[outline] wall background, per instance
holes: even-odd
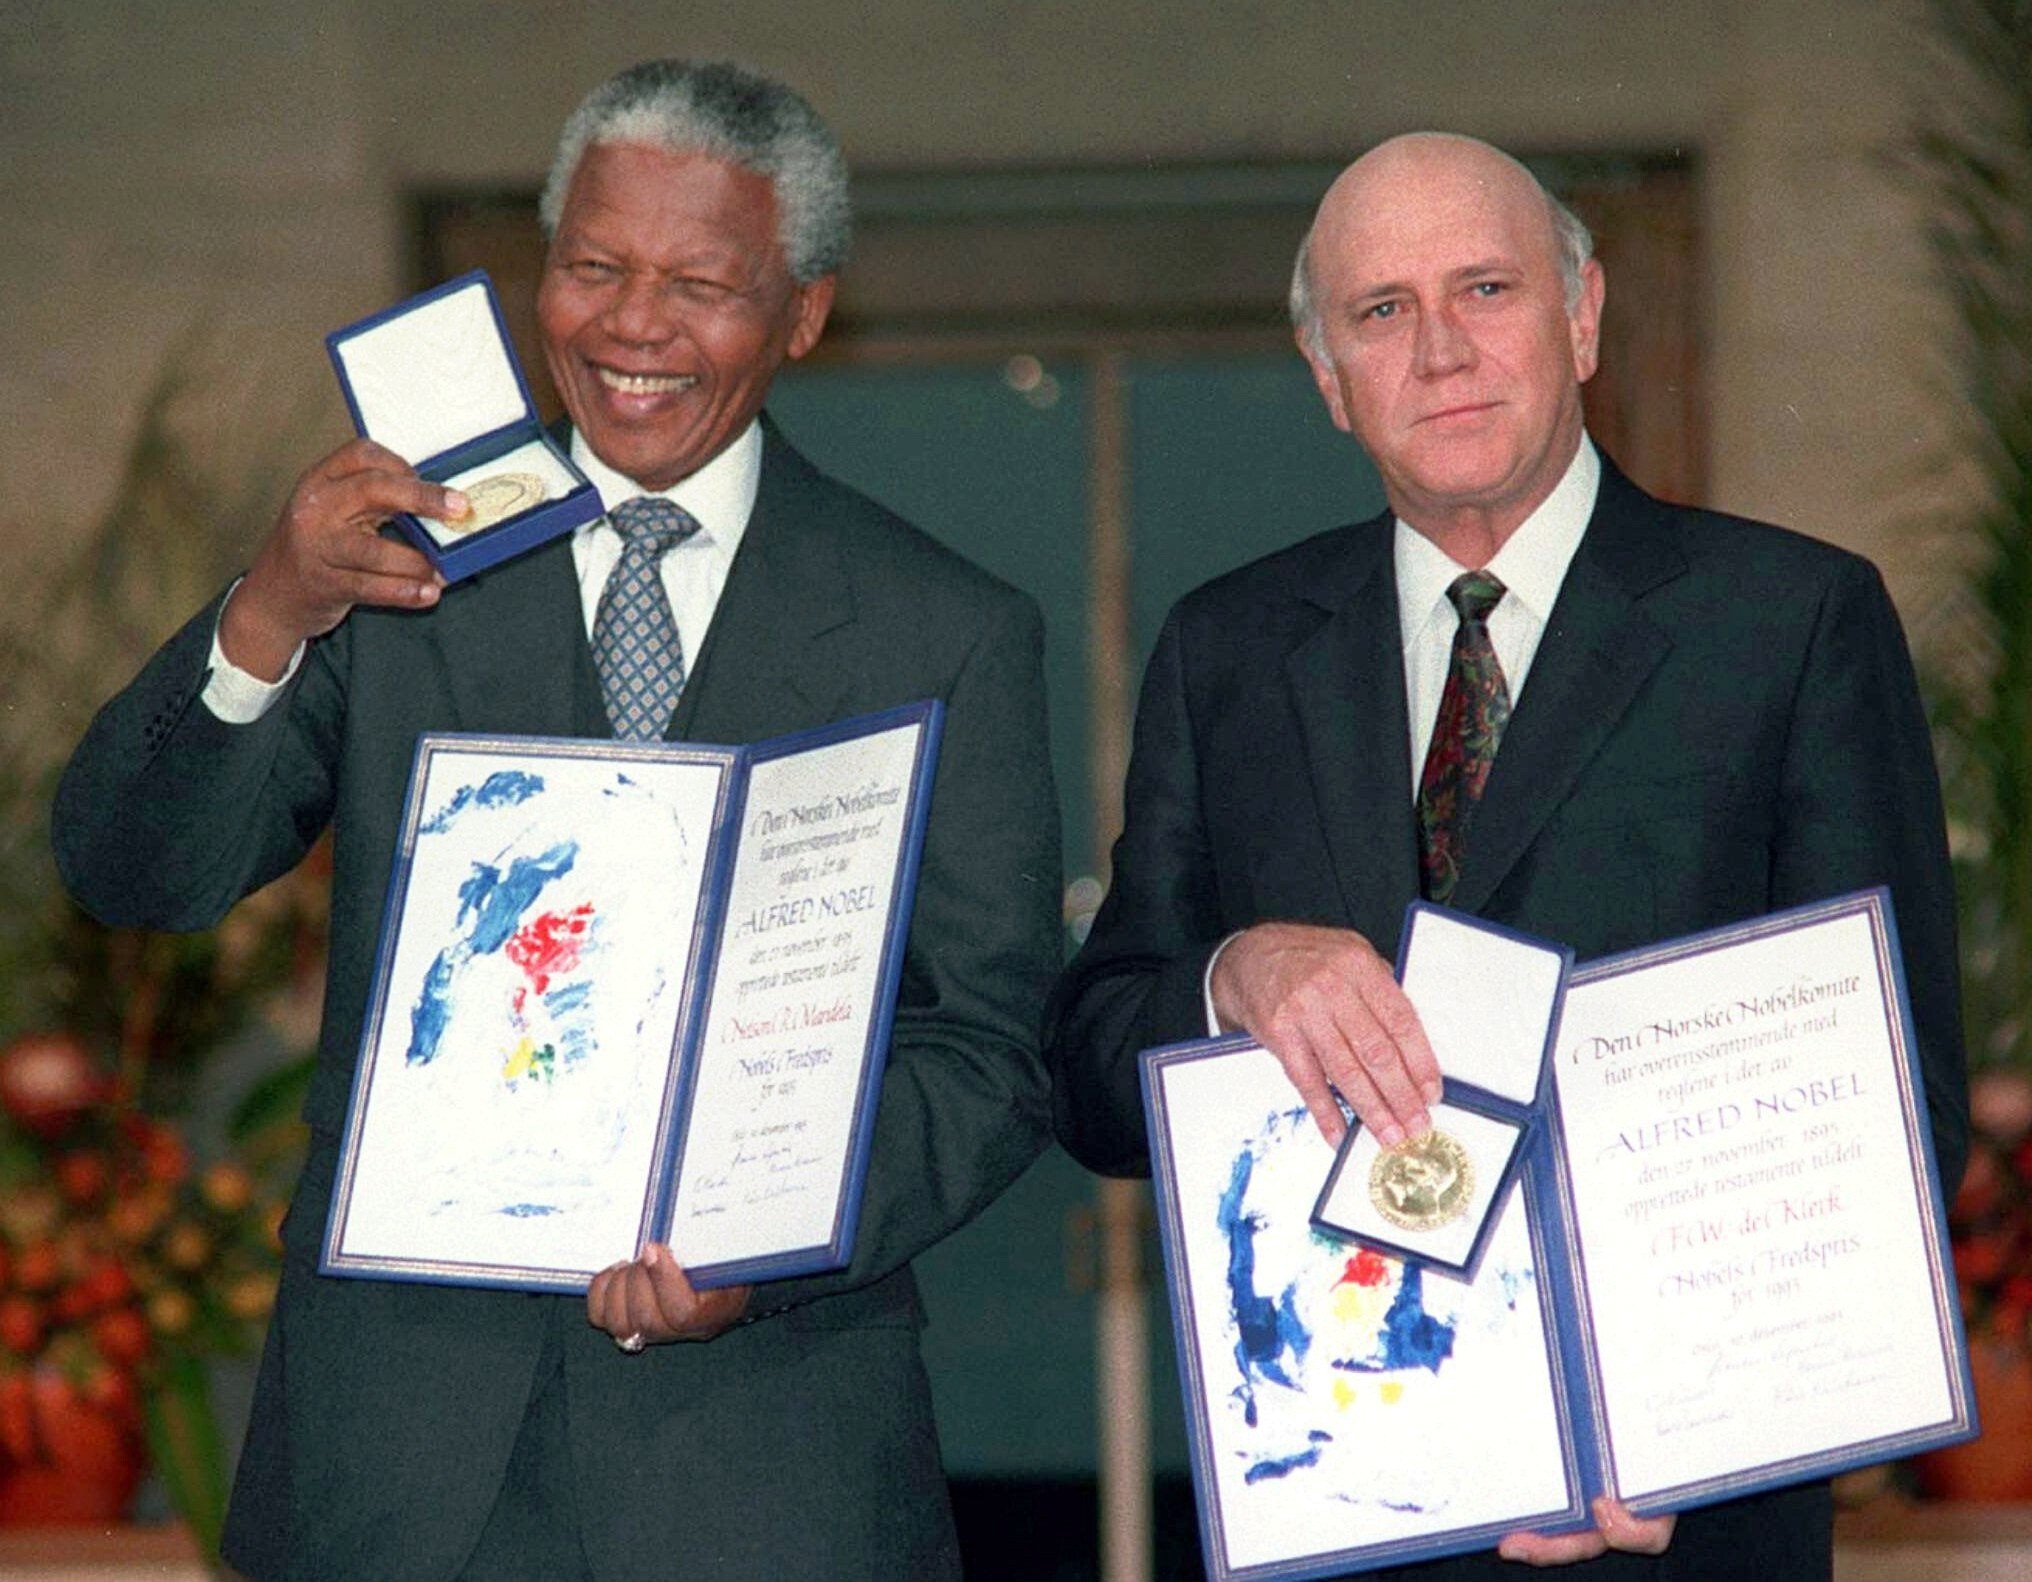
[[[0,753],[60,754],[115,676],[69,657],[110,646],[89,600],[52,601],[59,578],[119,579],[119,646],[134,656],[214,587],[272,518],[295,472],[349,433],[321,342],[326,331],[386,305],[412,286],[412,194],[537,183],[562,118],[588,87],[624,63],[655,54],[737,57],[797,84],[826,115],[860,172],[1338,165],[1383,136],[1425,126],[1467,131],[1531,156],[1684,152],[1696,159],[1706,256],[1698,324],[1708,403],[1707,504],[1783,522],[1867,553],[1883,567],[1918,647],[1949,644],[1958,556],[1951,509],[1966,486],[1953,453],[1944,307],[1928,281],[1921,216],[1890,156],[1934,64],[1914,18],[1924,0],[1226,0],[764,0],[704,9],[628,0],[206,0],[10,0],[0,11],[0,317],[0,640],[33,629],[41,663],[25,666],[0,642]],[[937,1250],[929,1283],[994,1293],[956,1260],[962,1243],[1074,1315],[1045,1323],[1034,1308],[982,1302],[983,1320],[933,1329],[933,1347],[974,1345],[998,1314],[1017,1343],[1073,1332],[1091,1300],[1059,1293],[1061,1210],[1091,1184],[1055,1155],[976,1232]],[[999,1377],[970,1365],[943,1398],[990,1422],[1001,1406]],[[1039,1444],[1004,1439],[996,1454],[1050,1469],[1068,1437],[1038,1416]],[[191,501],[207,502],[219,543],[166,544],[162,524],[189,520]],[[127,468],[141,437],[172,458],[137,485]],[[1213,568],[1251,552],[1240,542],[1178,546]],[[100,560],[115,509],[142,549]],[[1089,1372],[1062,1381],[1078,1421]],[[1062,413],[1069,459],[1086,436]],[[1077,633],[1077,607],[1048,612]],[[1080,568],[1077,542],[1054,563]]]
[[[215,0],[199,9],[135,0],[15,0],[0,23],[0,409],[0,549],[17,572],[43,572],[72,558],[111,499],[145,398],[174,346],[201,374],[177,421],[246,446],[301,399],[315,412],[301,458],[345,434],[318,337],[405,287],[404,193],[418,186],[534,181],[562,117],[588,85],[627,60],[661,52],[736,56],[795,81],[830,118],[859,169],[1347,158],[1380,136],[1419,126],[1451,126],[1526,152],[1693,148],[1702,158],[1708,247],[1711,504],[1780,520],[1872,554],[1921,637],[1950,563],[1921,529],[1941,497],[1924,473],[1943,448],[1937,306],[1926,284],[1916,215],[1885,160],[1926,62],[1905,0],[1112,0],[867,0],[856,6],[768,0],[691,15],[642,0],[332,0],[316,9],[261,0]]]

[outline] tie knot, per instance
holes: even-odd
[[[621,503],[609,513],[609,519],[622,537],[627,549],[657,557],[699,530],[700,524],[691,515],[669,500],[652,496],[638,496]]]
[[[1447,588],[1447,596],[1463,623],[1484,621],[1506,592],[1505,584],[1485,570],[1464,573]]]

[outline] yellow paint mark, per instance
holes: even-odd
[[[1349,1283],[1336,1286],[1332,1292],[1331,1309],[1335,1321],[1351,1328],[1365,1330],[1379,1328],[1386,1314],[1391,1297],[1378,1288],[1366,1288]]]
[[[1337,1408],[1344,1411],[1352,1407],[1356,1402],[1358,1393],[1355,1387],[1345,1378],[1338,1377],[1334,1380],[1333,1395],[1334,1403]]]
[[[1380,1386],[1380,1395],[1382,1402],[1386,1405],[1394,1405],[1401,1399],[1404,1387],[1401,1382],[1393,1381],[1385,1381]]]
[[[502,1079],[512,1082],[530,1074],[534,1063],[535,1046],[531,1038],[525,1034],[502,1065]]]

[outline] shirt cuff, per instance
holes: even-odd
[[[1202,995],[1207,1037],[1218,1037],[1226,1030],[1221,1025],[1215,1009],[1212,988],[1212,978],[1214,967],[1222,952],[1243,932],[1239,930],[1220,941],[1209,957],[1202,979]]]
[[[250,724],[262,718],[296,674],[306,651],[306,645],[299,642],[282,677],[273,683],[264,681],[235,665],[224,655],[215,623],[211,644],[208,675],[200,696],[206,707],[222,722],[230,724]]]

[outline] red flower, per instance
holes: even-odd
[[[2032,1136],[2021,1138],[2011,1147],[1979,1131],[1974,1138],[1969,1167],[1950,1214],[1954,1261],[1969,1331],[2024,1339],[2032,1330]]]
[[[147,1320],[138,1309],[128,1306],[102,1314],[92,1324],[93,1340],[101,1356],[108,1362],[118,1366],[133,1366],[142,1361],[151,1350],[152,1338]]]
[[[23,1291],[32,1294],[44,1294],[54,1289],[61,1277],[61,1263],[57,1247],[53,1240],[43,1239],[28,1244],[19,1250],[15,1263],[15,1284]]]
[[[71,1203],[82,1205],[91,1203],[105,1191],[110,1181],[110,1173],[104,1156],[94,1151],[79,1150],[64,1155],[57,1161],[53,1172],[59,1189]]]
[[[40,1345],[44,1331],[44,1317],[41,1305],[28,1296],[11,1295],[0,1299],[0,1344],[17,1355],[26,1357],[33,1354]]]
[[[90,1295],[93,1310],[116,1305],[133,1294],[133,1282],[125,1266],[113,1256],[102,1256],[94,1262],[81,1285]]]
[[[1988,1148],[1979,1146],[1972,1149],[1964,1175],[1950,1209],[1950,1219],[1957,1224],[1971,1223],[1987,1212],[1999,1199],[2003,1186],[2003,1179]]]
[[[100,1364],[84,1378],[81,1388],[85,1399],[120,1423],[138,1431],[141,1424],[141,1400],[134,1373],[129,1369]]]
[[[1953,1245],[1953,1260],[1958,1274],[1965,1280],[1980,1285],[1993,1280],[2002,1273],[2006,1263],[2007,1250],[2005,1242],[1994,1236],[1964,1238]]]
[[[32,1463],[37,1458],[37,1442],[29,1373],[23,1369],[0,1375],[0,1453],[14,1463]]]

